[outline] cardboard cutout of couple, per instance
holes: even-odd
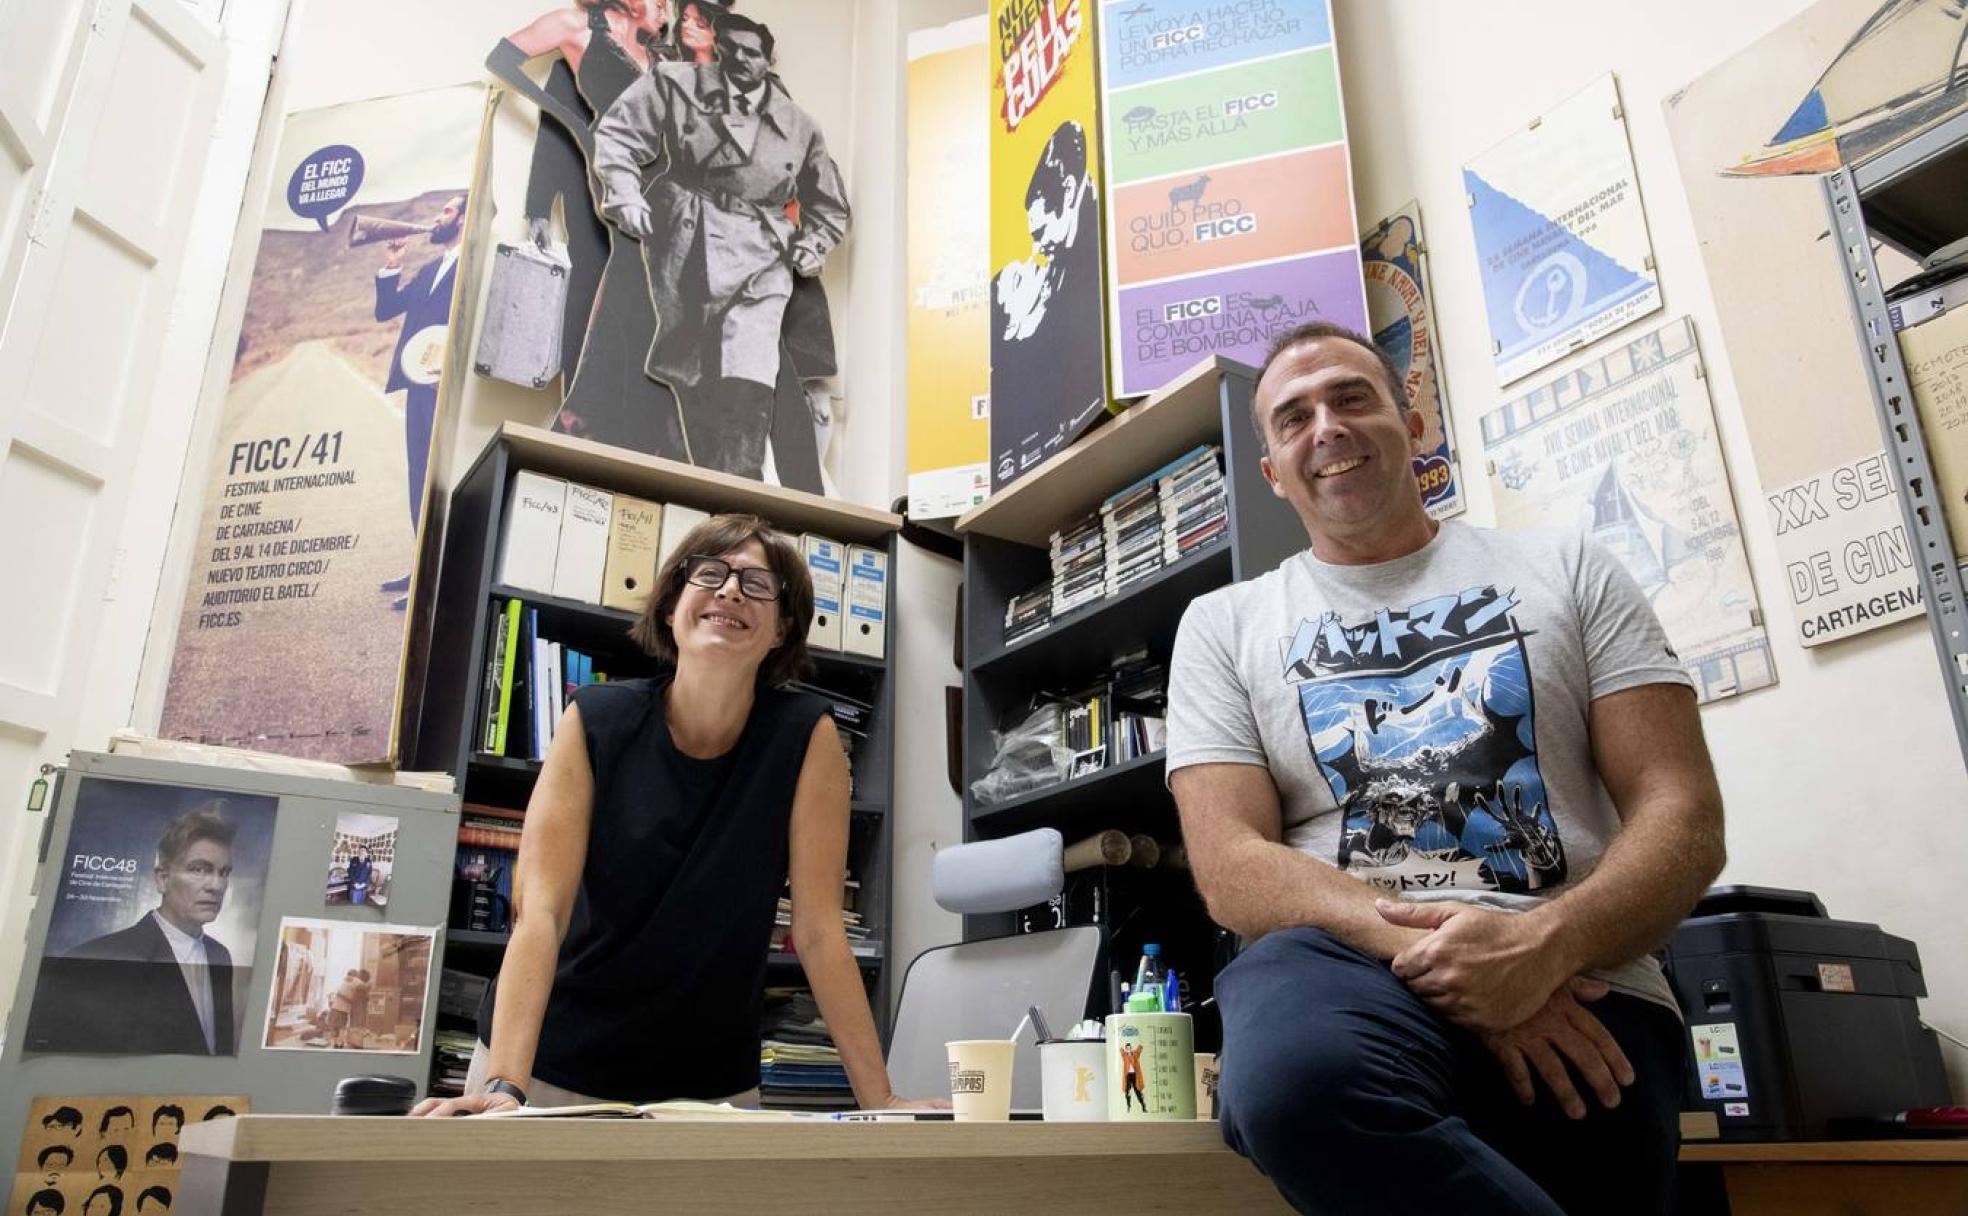
[[[762,480],[768,451],[780,485],[822,493],[819,441],[802,380],[831,376],[837,369],[830,317],[818,274],[849,228],[850,213],[843,181],[817,126],[771,70],[776,43],[768,26],[708,0],[577,0],[503,39],[486,62],[489,70],[555,120],[541,123],[525,207],[531,236],[543,246],[551,240],[553,204],[562,208],[571,266],[563,327],[563,398],[553,430]],[[527,59],[558,53],[543,89],[522,73]]]

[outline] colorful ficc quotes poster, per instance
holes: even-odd
[[[1070,443],[1101,417],[1107,405],[1097,77],[1094,0],[992,0],[989,53],[992,82],[990,224],[991,311],[990,451],[992,491],[1000,489]]]
[[[1218,355],[1258,364],[1276,334],[1321,318],[1365,332],[1367,319],[1336,54],[1328,0],[1276,0],[1262,5],[1224,5],[1195,0],[1106,0],[1101,9],[1114,380],[1120,398],[1150,394],[1202,359]]]
[[[196,500],[202,513],[159,734],[166,737],[346,763],[393,761],[399,696],[415,603],[413,575],[438,486],[430,469],[443,450],[444,401],[456,397],[462,324],[454,324],[469,282],[478,154],[486,113],[486,90],[474,84],[295,113],[285,119],[211,470]]]
[[[982,503],[989,492],[990,345],[989,312],[989,44],[987,20],[981,16],[910,35],[906,111],[908,151],[907,456],[909,515],[912,519],[948,518]]]
[[[1361,238],[1368,311],[1373,339],[1393,360],[1402,377],[1408,404],[1425,419],[1421,453],[1414,458],[1414,470],[1427,512],[1439,520],[1460,513],[1465,507],[1448,411],[1448,401],[1437,355],[1439,349],[1426,274],[1426,257],[1418,203],[1411,201]]]

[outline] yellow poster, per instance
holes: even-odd
[[[987,55],[987,20],[981,16],[911,35],[907,83],[908,198],[907,429],[908,514],[915,519],[954,517],[986,500],[991,485],[988,471],[990,375],[988,224],[990,212],[987,163],[990,65]]]
[[[1067,445],[1100,419],[1107,404],[1104,288],[1095,14],[1094,0],[992,0],[990,29],[991,85],[991,486],[997,491]]]

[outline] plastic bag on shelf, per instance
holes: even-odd
[[[998,804],[1067,778],[1074,754],[1062,739],[1059,705],[1048,703],[1039,705],[1007,730],[994,732],[995,755],[986,774],[970,784],[971,792],[980,804]]]

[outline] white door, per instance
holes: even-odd
[[[21,961],[18,912],[44,817],[23,812],[30,783],[41,762],[60,763],[70,743],[124,502],[150,402],[149,392],[210,139],[223,72],[221,39],[178,0],[0,0],[0,580],[0,923],[13,922],[0,937],[0,1011],[5,1011]]]

